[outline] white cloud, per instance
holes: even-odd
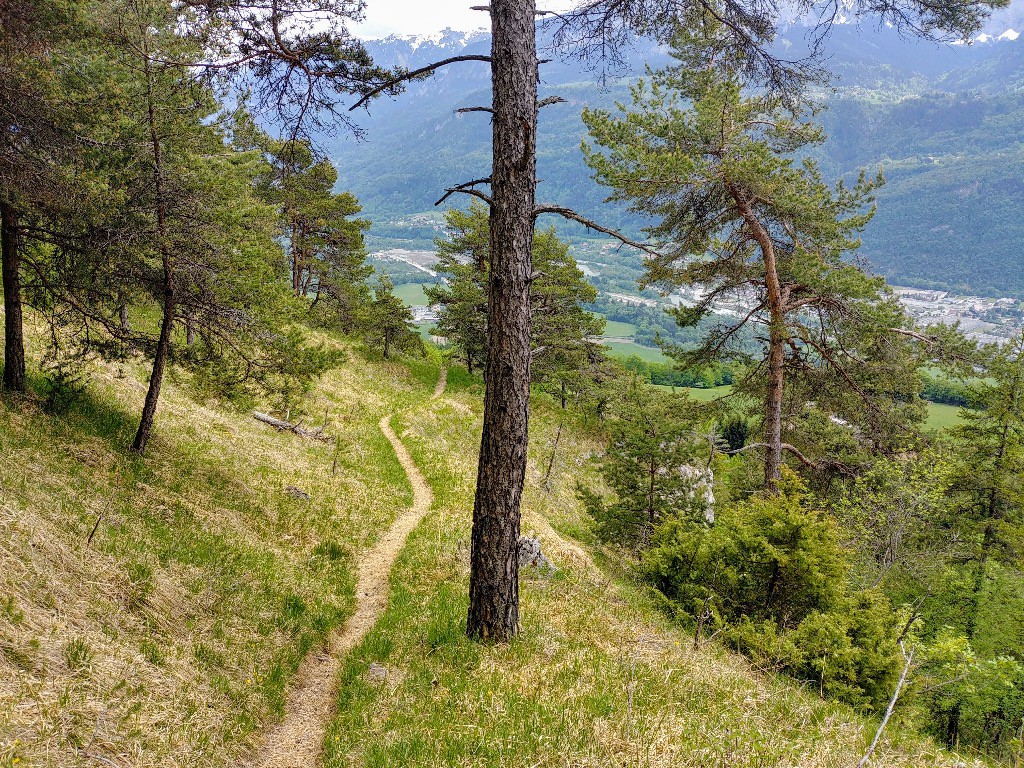
[[[487,5],[487,0],[367,0],[366,21],[356,27],[357,34],[370,38],[380,38],[391,34],[406,35],[430,35],[447,28],[468,31],[489,27],[489,17],[486,11],[473,11],[470,7]],[[538,7],[548,10],[564,10],[573,5],[573,0],[539,0]]]
[[[486,0],[367,0],[366,20],[356,28],[356,33],[364,37],[377,38],[392,34],[407,35],[418,34],[427,35],[449,28],[460,30],[472,30],[489,26],[489,19],[486,12],[469,10],[472,5],[486,5]]]

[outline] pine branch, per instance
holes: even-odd
[[[491,178],[487,177],[463,183],[446,189],[445,193],[439,200],[434,203],[435,207],[441,205],[449,197],[455,193],[463,193],[473,195],[486,201],[489,205],[493,204],[492,198],[473,188],[480,184],[491,184]]]

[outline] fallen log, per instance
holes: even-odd
[[[267,414],[256,411],[253,414],[253,418],[269,425],[280,431],[289,431],[305,438],[317,440],[324,442],[333,442],[334,438],[324,432],[323,428],[309,429],[302,426],[302,422],[294,423],[275,418]]]

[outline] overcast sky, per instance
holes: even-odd
[[[357,30],[361,36],[373,38],[384,37],[391,34],[405,35],[434,33],[447,28],[466,31],[489,27],[489,18],[486,12],[469,10],[472,5],[487,5],[487,0],[367,0],[366,20]],[[541,8],[559,10],[571,6],[571,0],[548,0],[537,3]]]
[[[375,38],[395,34],[405,35],[434,33],[446,28],[469,30],[489,26],[488,13],[469,10],[471,5],[487,5],[486,0],[367,0],[366,21],[357,30],[362,36]]]

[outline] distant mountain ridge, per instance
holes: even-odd
[[[879,195],[879,212],[864,235],[862,252],[874,269],[899,283],[994,295],[1024,295],[1024,225],[1018,212],[1024,189],[1024,37],[1024,5],[1000,10],[971,45],[942,45],[903,37],[885,25],[836,25],[829,38],[827,67],[836,77],[834,91],[820,94],[829,107],[820,117],[830,137],[816,155],[827,175],[838,178],[862,167],[883,168],[889,182]],[[437,216],[412,217],[431,210],[447,185],[487,175],[491,127],[485,113],[456,114],[458,107],[489,105],[490,74],[484,63],[465,63],[441,69],[433,78],[416,82],[399,98],[379,100],[359,120],[366,130],[366,140],[326,139],[329,152],[339,167],[341,186],[356,193],[373,223],[376,244],[429,246]],[[565,205],[635,233],[644,223],[625,211],[602,203],[607,192],[591,181],[578,148],[586,133],[579,116],[584,107],[613,107],[616,101],[628,101],[628,87],[648,63],[655,68],[667,62],[666,53],[650,41],[639,41],[621,68],[591,71],[574,61],[557,58],[542,68],[541,96],[557,95],[569,102],[543,110],[539,146],[539,198]],[[489,52],[489,35],[483,30],[468,33],[449,30],[438,35],[376,39],[367,44],[377,61],[414,68],[454,55]],[[795,24],[781,33],[776,50],[796,59],[807,47],[807,28]]]

